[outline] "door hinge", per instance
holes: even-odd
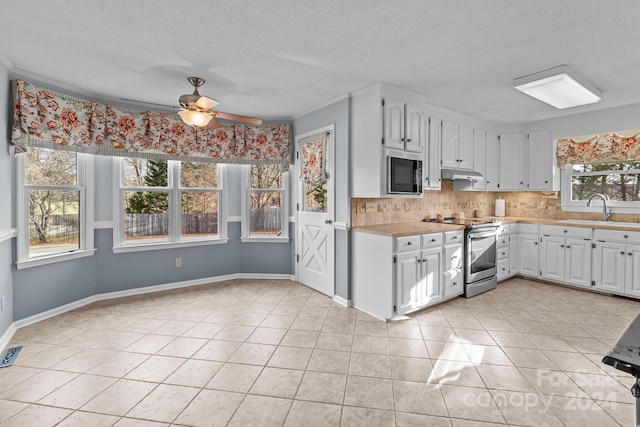
[[[299,159],[299,152],[296,152],[296,159]]]
[[[296,203],[296,210],[299,211],[300,210],[300,206],[299,203]]]
[[[382,145],[384,145],[385,141],[384,137],[383,139],[382,137]]]
[[[596,243],[592,243],[592,248],[595,249],[596,247]]]
[[[542,270],[540,270],[540,276],[542,276]]]
[[[596,286],[596,282],[594,281],[592,281],[591,284],[591,286]]]
[[[393,260],[394,265],[396,262],[397,264],[397,256],[394,255]]]
[[[296,254],[296,262],[299,262],[299,254]]]
[[[382,101],[382,106],[386,105],[385,104],[385,100],[383,98],[382,100],[381,103]]]
[[[498,182],[497,187],[498,188],[500,188],[500,184]]]
[[[395,304],[393,307],[393,311],[394,313],[397,312],[397,308]]]

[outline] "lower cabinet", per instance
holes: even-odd
[[[519,273],[524,276],[533,277],[539,277],[539,239],[538,234],[533,235],[531,234],[524,234],[520,236],[520,264]]]
[[[395,262],[395,311],[398,315],[438,301],[442,298],[441,279],[442,249],[439,247],[431,249],[397,254]]]
[[[585,228],[550,226],[540,226],[541,235],[540,242],[540,277],[552,281],[561,282],[583,287],[591,287],[591,229]],[[572,236],[571,238],[562,236]]]
[[[634,297],[640,297],[640,244],[625,242],[631,241],[640,242],[640,232],[631,232],[608,230],[595,230],[593,248],[593,285],[595,289],[622,295]]]
[[[445,233],[445,245],[443,251],[443,260],[444,264],[443,273],[443,291],[442,295],[444,299],[460,295],[464,292],[464,255],[462,242],[464,238],[464,232],[460,231],[458,232],[449,232]]]

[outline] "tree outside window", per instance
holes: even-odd
[[[594,194],[599,193],[608,196],[612,201],[625,202],[634,202],[640,200],[640,162],[633,162],[631,163],[582,164],[573,166],[571,170],[571,200],[576,201],[586,201]]]
[[[246,214],[245,234],[249,237],[284,237],[285,215],[284,203],[286,187],[282,170],[280,165],[268,165],[258,164],[249,166],[249,172],[247,195],[248,212]]]

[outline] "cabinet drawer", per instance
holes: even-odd
[[[421,237],[422,242],[421,240],[422,247],[429,248],[427,247],[432,247],[441,246],[443,241],[443,237],[442,233],[431,233],[429,234],[422,234]]]
[[[610,241],[617,241],[627,243],[633,243],[635,244],[640,243],[640,232],[634,231],[619,230],[601,229],[594,229],[593,234],[593,240]]]
[[[506,247],[497,249],[497,258],[498,260],[507,259],[509,256],[509,248],[508,246]]]
[[[458,231],[444,232],[444,243],[447,244],[458,243],[462,243],[464,238],[464,233],[463,229]]]
[[[519,224],[519,229],[521,234],[536,234],[536,236],[539,232],[539,225],[537,224]]]
[[[443,294],[444,298],[456,295],[461,295],[464,291],[464,286],[463,279],[461,271],[455,271],[444,274],[444,287]]]
[[[509,260],[507,259],[501,259],[503,260],[498,260],[497,265],[497,279],[500,280],[504,278],[509,276]]]
[[[592,230],[591,228],[575,227],[568,227],[552,225],[540,225],[540,235],[553,235],[579,239],[591,239]]]
[[[395,248],[396,252],[399,252],[413,250],[420,250],[420,235],[413,235],[411,236],[404,236],[395,238]]]
[[[507,235],[510,233],[510,224],[502,224],[498,231],[498,236]]]
[[[499,235],[497,238],[497,248],[499,249],[504,248],[508,248],[509,246],[509,236],[507,235]]]

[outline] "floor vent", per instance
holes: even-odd
[[[17,347],[9,348],[4,355],[0,360],[0,368],[7,367],[13,365],[16,359],[22,348],[22,346]]]

